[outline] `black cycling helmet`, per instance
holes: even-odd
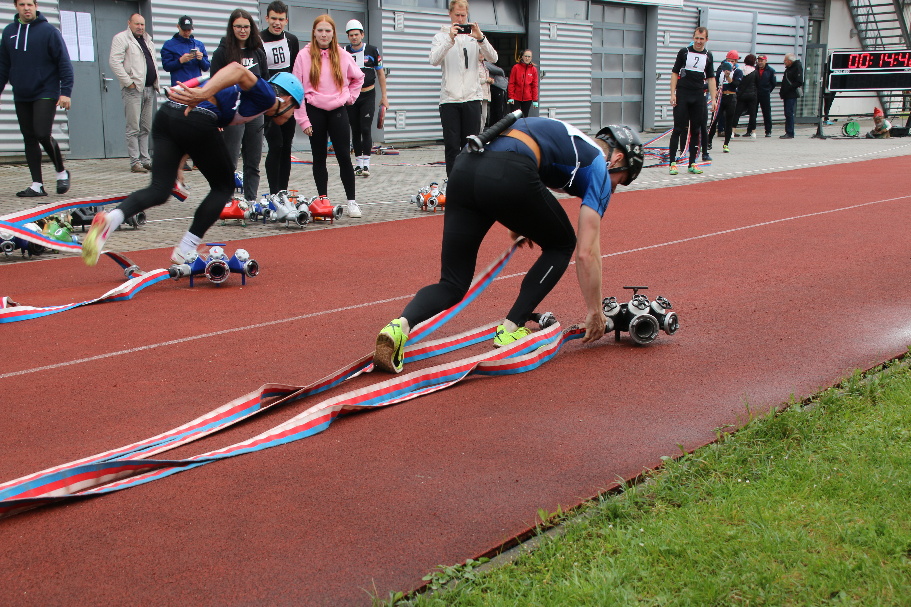
[[[638,177],[644,163],[644,155],[643,146],[637,133],[627,126],[612,124],[604,127],[597,133],[596,138],[607,142],[611,148],[618,149],[624,153],[627,163],[626,167],[618,167],[610,170],[609,172],[627,171],[626,179],[621,184],[627,186]]]

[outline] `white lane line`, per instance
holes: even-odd
[[[39,372],[46,371],[153,349],[255,329],[351,310],[362,309],[371,306],[413,298],[414,294],[409,294],[342,307],[260,323],[231,328],[137,347],[64,362],[0,374],[0,379],[4,379]],[[670,246],[785,222],[851,210],[888,202],[911,199],[911,195],[906,195],[805,214],[763,222],[675,240],[604,254],[601,258],[606,258]],[[525,276],[526,272],[502,275],[495,280],[502,280]]]

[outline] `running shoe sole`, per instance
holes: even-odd
[[[373,362],[375,367],[381,370],[391,373],[400,373],[403,369],[404,349],[404,345],[407,338],[403,337],[401,344],[396,345],[396,339],[391,335],[385,332],[381,332],[377,337],[374,357]]]

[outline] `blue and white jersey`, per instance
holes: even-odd
[[[548,188],[580,197],[583,205],[592,208],[602,217],[611,198],[612,185],[607,169],[607,160],[602,149],[594,140],[571,125],[562,121],[546,118],[522,118],[511,127],[527,134],[538,143],[542,155],[539,174],[543,182]],[[510,137],[499,137],[485,147],[494,151],[512,151],[524,154],[535,160],[533,152],[522,142]]]
[[[242,90],[237,84],[215,93],[216,105],[206,101],[200,102],[197,106],[217,114],[217,126],[221,127],[246,123],[264,113],[274,106],[277,98],[274,90],[269,82],[260,78],[252,88],[246,91]]]

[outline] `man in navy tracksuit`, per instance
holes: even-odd
[[[170,73],[172,86],[199,76],[210,69],[210,62],[203,43],[192,36],[193,27],[193,19],[185,15],[178,20],[178,32],[170,39],[165,42],[160,50],[163,68]]]
[[[41,148],[43,148],[56,168],[57,194],[65,194],[70,188],[70,174],[64,167],[63,158],[57,143],[50,134],[57,107],[68,111],[74,82],[74,74],[66,46],[59,30],[50,24],[38,10],[36,0],[16,0],[17,19],[4,29],[0,43],[0,94],[8,83],[13,86],[15,107],[20,128],[25,144],[25,154],[33,182],[31,186],[17,193],[19,197],[47,196],[43,183],[41,165]]]

